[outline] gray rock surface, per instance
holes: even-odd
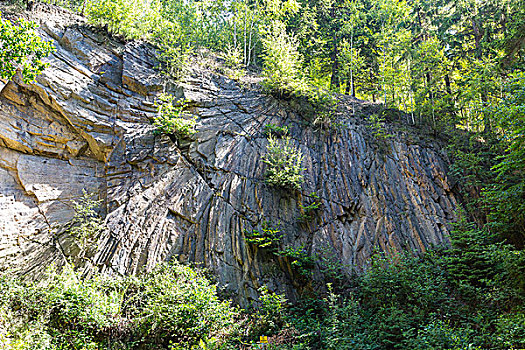
[[[188,79],[171,93],[191,100],[191,113],[197,117],[197,134],[190,140],[174,142],[167,136],[155,135],[151,123],[156,95],[167,88],[156,69],[155,51],[145,44],[116,42],[88,29],[77,19],[67,21],[59,14],[40,13],[42,36],[55,44],[58,51],[48,58],[50,65],[34,84],[24,84],[17,76],[8,82],[0,94],[0,266],[37,274],[51,263],[62,264],[73,249],[64,226],[73,216],[72,203],[86,190],[104,200],[107,229],[100,237],[87,265],[112,274],[135,274],[175,257],[184,262],[195,262],[211,270],[223,288],[245,300],[256,297],[256,289],[263,284],[292,298],[301,290],[310,286],[311,278],[300,278],[288,260],[269,254],[245,243],[246,232],[261,228],[266,221],[280,229],[283,236],[280,248],[303,246],[307,254],[329,257],[337,262],[347,274],[365,269],[374,250],[393,255],[406,249],[420,253],[433,245],[448,244],[449,224],[455,220],[456,200],[447,180],[445,153],[433,142],[413,142],[418,136],[409,131],[388,127],[393,136],[380,148],[363,117],[352,115],[348,97],[343,97],[337,116],[338,127],[328,131],[312,125],[286,101],[280,101],[261,93],[254,84],[238,84],[196,58]],[[268,142],[262,128],[269,123],[289,126],[293,142],[304,154],[305,181],[302,191],[296,194],[270,187],[264,183],[265,164],[261,161]],[[312,204],[311,192],[317,192],[322,207],[307,223],[299,219],[304,212],[300,205]],[[323,264],[315,263],[313,279],[322,279]],[[354,101],[359,112],[367,103]]]

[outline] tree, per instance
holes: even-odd
[[[507,83],[505,87],[505,98],[489,110],[494,116],[506,149],[504,154],[500,157],[499,162],[492,168],[496,173],[495,181],[485,189],[485,201],[490,210],[489,217],[489,226],[506,240],[521,248],[525,247],[525,112],[525,74],[521,72],[514,75]]]
[[[37,26],[34,22],[28,21],[22,18],[15,25],[8,20],[0,19],[0,43],[1,47],[0,54],[0,76],[4,79],[10,79],[15,75],[17,71],[21,72],[24,82],[28,83],[34,80],[47,66],[42,60],[52,52],[54,48],[51,43],[43,41],[35,32]]]
[[[264,84],[267,89],[274,91],[281,95],[296,91],[301,89],[302,81],[299,74],[301,65],[301,58],[297,50],[297,42],[293,36],[288,35],[283,23],[276,20],[272,22],[271,30],[265,36],[263,40],[264,67],[263,74],[265,78]]]

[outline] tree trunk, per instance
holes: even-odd
[[[351,92],[351,96],[355,98],[355,90],[353,74],[353,29],[352,27],[351,42],[351,57],[350,82]]]
[[[339,72],[338,51],[337,30],[334,28],[332,28],[332,32],[333,48],[331,56],[332,72],[330,84],[332,90],[335,89],[339,89],[340,85],[339,76]],[[331,8],[331,16],[333,20],[335,17],[335,8]]]
[[[331,85],[331,89],[339,89],[340,85],[339,78],[339,73],[338,54],[338,50],[337,41],[335,33],[334,32],[333,38],[334,42],[333,51],[331,56],[332,66],[332,72],[330,84]]]
[[[480,44],[482,36],[480,32],[479,28],[474,18],[472,18],[472,25],[475,42],[476,51],[476,55],[478,59],[481,58],[482,54],[481,46]]]

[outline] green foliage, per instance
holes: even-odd
[[[519,307],[508,312],[509,301],[501,298],[507,293],[517,296],[509,279],[502,279],[498,271],[503,268],[501,256],[489,255],[489,263],[496,267],[496,273],[484,280],[477,293],[471,294],[468,285],[474,287],[475,279],[465,279],[452,272],[457,270],[457,259],[467,262],[472,261],[471,269],[478,269],[472,255],[468,257],[458,256],[460,249],[451,251],[434,251],[419,257],[413,257],[407,254],[389,258],[377,256],[367,272],[353,280],[351,291],[347,290],[345,296],[337,295],[329,284],[327,296],[322,300],[303,300],[291,309],[286,319],[302,334],[296,339],[307,349],[494,349],[519,348],[523,342],[523,311]],[[493,249],[487,246],[483,251]]]
[[[130,306],[128,314],[131,319],[135,321],[138,334],[145,335],[152,346],[159,342],[165,346],[173,344],[180,348],[187,348],[198,344],[202,340],[206,342],[232,326],[234,313],[228,302],[219,300],[216,294],[216,287],[207,280],[202,271],[196,270],[189,267],[175,264],[171,266],[167,265],[160,265],[153,273],[146,275],[140,279],[132,281],[128,287],[128,291],[136,291],[127,300]]]
[[[511,312],[500,316],[497,321],[497,333],[501,342],[503,346],[510,348],[522,348],[525,344],[525,312],[523,308],[519,308]]]
[[[503,237],[518,246],[523,248],[525,244],[525,135],[525,73],[519,73],[512,77],[505,86],[506,97],[500,102],[492,107],[490,112],[494,115],[502,132],[503,143],[505,150],[504,154],[499,157],[495,166],[491,170],[497,174],[494,180],[484,191],[485,201],[490,211],[488,217],[491,228]]]
[[[280,229],[277,227],[271,226],[268,222],[264,222],[262,226],[261,230],[254,230],[250,232],[245,231],[245,241],[249,244],[253,245],[259,248],[264,248],[270,250],[276,250],[279,246],[282,236]]]
[[[291,145],[291,137],[286,137],[283,139],[276,139],[271,134],[268,138],[268,143],[265,154],[263,157],[263,162],[267,164],[268,168],[266,172],[266,183],[274,186],[296,191],[301,190],[301,185],[304,180],[302,173],[304,169],[302,166],[303,156],[300,150]]]
[[[370,114],[372,115],[368,116],[368,120],[369,124],[367,125],[370,130],[371,130],[372,134],[377,140],[385,142],[387,139],[392,137],[393,135],[387,133],[386,129],[385,128],[385,117],[377,114]]]
[[[310,200],[309,204],[304,205],[300,202],[299,207],[301,214],[298,219],[301,222],[307,222],[312,220],[314,216],[315,212],[316,212],[321,208],[322,204],[319,197],[316,192],[312,192],[309,196]]]
[[[151,37],[156,30],[158,30],[158,26],[161,22],[160,11],[161,2],[156,0],[146,2],[129,0],[87,0],[86,5],[85,13],[88,19],[89,23],[99,26],[106,26],[110,32],[131,39],[146,38]]]
[[[467,350],[484,349],[480,346],[474,346],[472,343],[472,339],[476,332],[474,329],[466,328],[454,328],[449,323],[439,320],[437,320],[430,323],[418,331],[417,336],[413,338],[409,338],[406,343],[407,348],[414,349],[463,349]]]
[[[243,73],[241,68],[262,65],[265,88],[279,97],[310,96],[318,91],[342,92],[365,99],[381,100],[386,107],[402,109],[409,113],[408,123],[425,125],[435,132],[444,129],[448,132],[458,126],[468,129],[491,132],[498,119],[485,111],[488,105],[501,100],[500,82],[514,71],[523,71],[522,21],[523,17],[522,0],[507,0],[496,2],[460,2],[449,0],[422,3],[391,0],[372,1],[358,0],[343,4],[316,0],[287,1],[281,0],[253,2],[238,0],[229,2],[171,1],[89,0],[85,9],[90,23],[107,27],[110,31],[126,37],[146,39],[160,47],[166,68],[176,80],[181,80],[185,74],[190,51],[203,47],[222,53],[232,71],[229,75],[237,78]],[[330,122],[331,113],[322,112],[316,118],[318,123]]]
[[[154,119],[153,125],[156,127],[158,132],[175,135],[179,138],[187,138],[195,134],[196,118],[188,119],[184,110],[186,107],[186,101],[182,101],[179,105],[174,105],[174,96],[167,94],[161,94],[159,97],[159,102],[157,102],[158,114]]]
[[[316,261],[316,258],[311,256],[304,245],[300,245],[302,246],[296,247],[288,246],[283,249],[276,252],[275,254],[284,258],[289,262],[294,271],[296,271],[299,275],[304,276],[308,276],[312,274],[312,269]]]
[[[351,295],[343,300],[339,295],[335,294],[330,284],[328,284],[328,295],[324,302],[328,308],[326,318],[322,328],[322,338],[323,348],[332,350],[355,349],[356,347],[360,349],[369,349],[373,347],[372,342],[368,335],[362,332],[362,320],[359,316],[359,302]]]
[[[75,213],[72,222],[71,221],[72,226],[69,230],[69,232],[75,239],[82,253],[88,248],[90,243],[102,232],[105,227],[103,220],[97,212],[102,202],[101,200],[96,200],[93,195],[83,191],[83,195],[78,202],[73,201]]]
[[[0,340],[7,344],[7,349],[58,349],[62,350],[77,349],[188,349],[201,344],[220,344],[231,331],[236,311],[228,303],[218,299],[215,286],[206,279],[202,271],[177,264],[163,264],[150,273],[137,277],[113,278],[97,275],[83,280],[78,273],[67,267],[60,273],[51,270],[45,279],[38,283],[24,282],[3,276],[0,280],[0,316],[0,329],[6,326],[8,333]]]
[[[326,244],[326,245],[320,247],[316,253],[318,265],[325,281],[329,281],[330,285],[334,287],[341,287],[348,279],[345,270],[346,269],[350,268],[350,266],[343,263],[334,249],[330,245]]]
[[[352,280],[341,296],[329,284],[327,293],[304,297],[288,308],[284,296],[269,291],[266,287],[261,288],[257,308],[240,316],[229,304],[218,299],[215,286],[206,279],[202,271],[179,265],[161,265],[152,272],[136,277],[111,278],[97,275],[85,280],[68,267],[61,274],[52,271],[39,283],[24,282],[4,276],[0,280],[0,343],[7,349],[143,349],[238,348],[240,343],[253,342],[260,335],[269,335],[275,343],[286,336],[287,349],[501,349],[522,347],[524,338],[523,290],[513,280],[524,271],[511,271],[523,265],[523,256],[509,257],[505,247],[499,245],[500,254],[487,242],[466,225],[455,230],[453,249],[426,253],[419,257],[403,254],[388,258],[376,255],[368,271]],[[300,248],[287,248],[274,253],[284,258],[313,264],[313,260]],[[494,272],[480,281],[465,274],[469,268],[477,273],[487,267],[491,265]],[[473,241],[481,239],[481,249]],[[479,256],[468,253],[475,248]],[[305,270],[309,274],[308,266],[301,265]]]
[[[293,93],[298,90],[301,91],[303,83],[299,75],[301,63],[301,59],[297,49],[298,44],[294,37],[287,34],[285,26],[282,22],[276,21],[272,21],[268,35],[263,39],[264,65],[263,75],[265,79],[263,85],[268,90],[274,92],[280,96]]]
[[[498,241],[496,235],[477,228],[474,224],[468,222],[463,217],[453,231],[451,236],[452,246],[450,250],[450,255],[446,257],[447,269],[452,282],[473,304],[482,303],[486,306],[497,307],[497,304],[509,308],[524,302],[525,290],[525,280],[523,273],[525,269],[525,255],[522,250],[517,250],[512,246]]]
[[[112,33],[128,39],[145,39],[156,45],[159,49],[159,58],[163,64],[163,71],[177,82],[182,80],[186,74],[188,61],[191,50],[191,38],[186,37],[188,28],[187,22],[194,14],[189,6],[176,2],[164,2],[159,0],[145,1],[119,0],[115,1],[103,0],[87,0],[85,13],[90,23],[97,26],[105,27]]]
[[[285,325],[285,321],[284,316],[285,312],[286,300],[284,296],[270,291],[266,286],[262,286],[259,290],[259,303],[260,305],[257,311],[257,328],[254,333],[255,336],[275,333]]]
[[[275,124],[271,123],[264,125],[264,132],[268,137],[273,136],[277,138],[280,138],[288,136],[289,130],[288,126],[279,126]]]
[[[237,48],[231,47],[229,46],[221,55],[224,60],[224,63],[226,67],[225,72],[231,79],[238,80],[242,77],[246,75],[246,72],[244,68],[243,59],[243,53]]]
[[[8,20],[0,18],[0,41],[2,49],[0,53],[0,77],[4,79],[10,79],[16,74],[17,70],[20,70],[24,82],[28,83],[34,81],[37,75],[41,73],[47,66],[42,60],[55,50],[54,46],[50,43],[44,41],[34,32],[37,27],[36,23],[21,18],[14,24]]]
[[[242,66],[242,54],[240,50],[236,48],[232,47],[228,47],[224,53],[222,55],[225,62],[225,65],[230,68],[236,69],[240,69]]]
[[[302,91],[302,93],[313,107],[315,112],[314,113],[313,124],[315,125],[324,126],[329,128],[333,127],[334,112],[337,102],[336,98],[328,91],[313,88],[309,88]]]

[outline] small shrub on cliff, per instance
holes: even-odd
[[[268,136],[273,136],[277,138],[279,138],[287,136],[289,132],[289,127],[287,126],[281,126],[271,123],[264,125],[264,133]]]
[[[271,226],[268,222],[264,222],[260,230],[254,230],[250,232],[245,230],[245,241],[250,244],[259,248],[275,251],[279,247],[282,236],[282,234],[279,228],[274,226]]]
[[[299,207],[301,214],[298,218],[298,221],[304,223],[310,221],[314,218],[315,213],[319,211],[322,205],[322,203],[319,196],[316,192],[312,192],[309,196],[309,203],[302,204],[300,202]]]
[[[89,243],[93,241],[105,227],[102,217],[97,213],[102,201],[94,199],[94,195],[89,194],[84,191],[82,197],[77,201],[73,201],[75,213],[72,222],[72,226],[69,230],[69,232],[75,239],[81,251],[81,254],[85,253],[85,250],[89,247]]]
[[[316,257],[311,256],[304,245],[297,247],[288,246],[277,252],[276,255],[283,257],[288,260],[293,270],[297,272],[300,276],[308,276],[312,274],[314,265],[316,261]]]
[[[384,142],[388,139],[394,136],[392,135],[387,133],[386,129],[385,128],[385,117],[377,114],[373,114],[368,117],[368,123],[369,121],[368,127],[374,137],[378,140]]]
[[[301,185],[304,180],[302,173],[304,169],[302,166],[303,156],[300,150],[291,145],[291,140],[289,136],[283,139],[277,139],[270,135],[268,139],[268,144],[266,149],[266,153],[263,158],[263,162],[267,164],[268,168],[266,174],[266,182],[271,185],[291,190],[297,191],[301,189]]]
[[[154,125],[157,129],[158,132],[174,135],[181,138],[186,138],[195,134],[196,118],[189,119],[184,111],[186,106],[185,101],[178,105],[174,105],[174,96],[167,94],[161,94],[159,98],[159,103],[157,103],[158,110],[158,114],[154,119]]]

